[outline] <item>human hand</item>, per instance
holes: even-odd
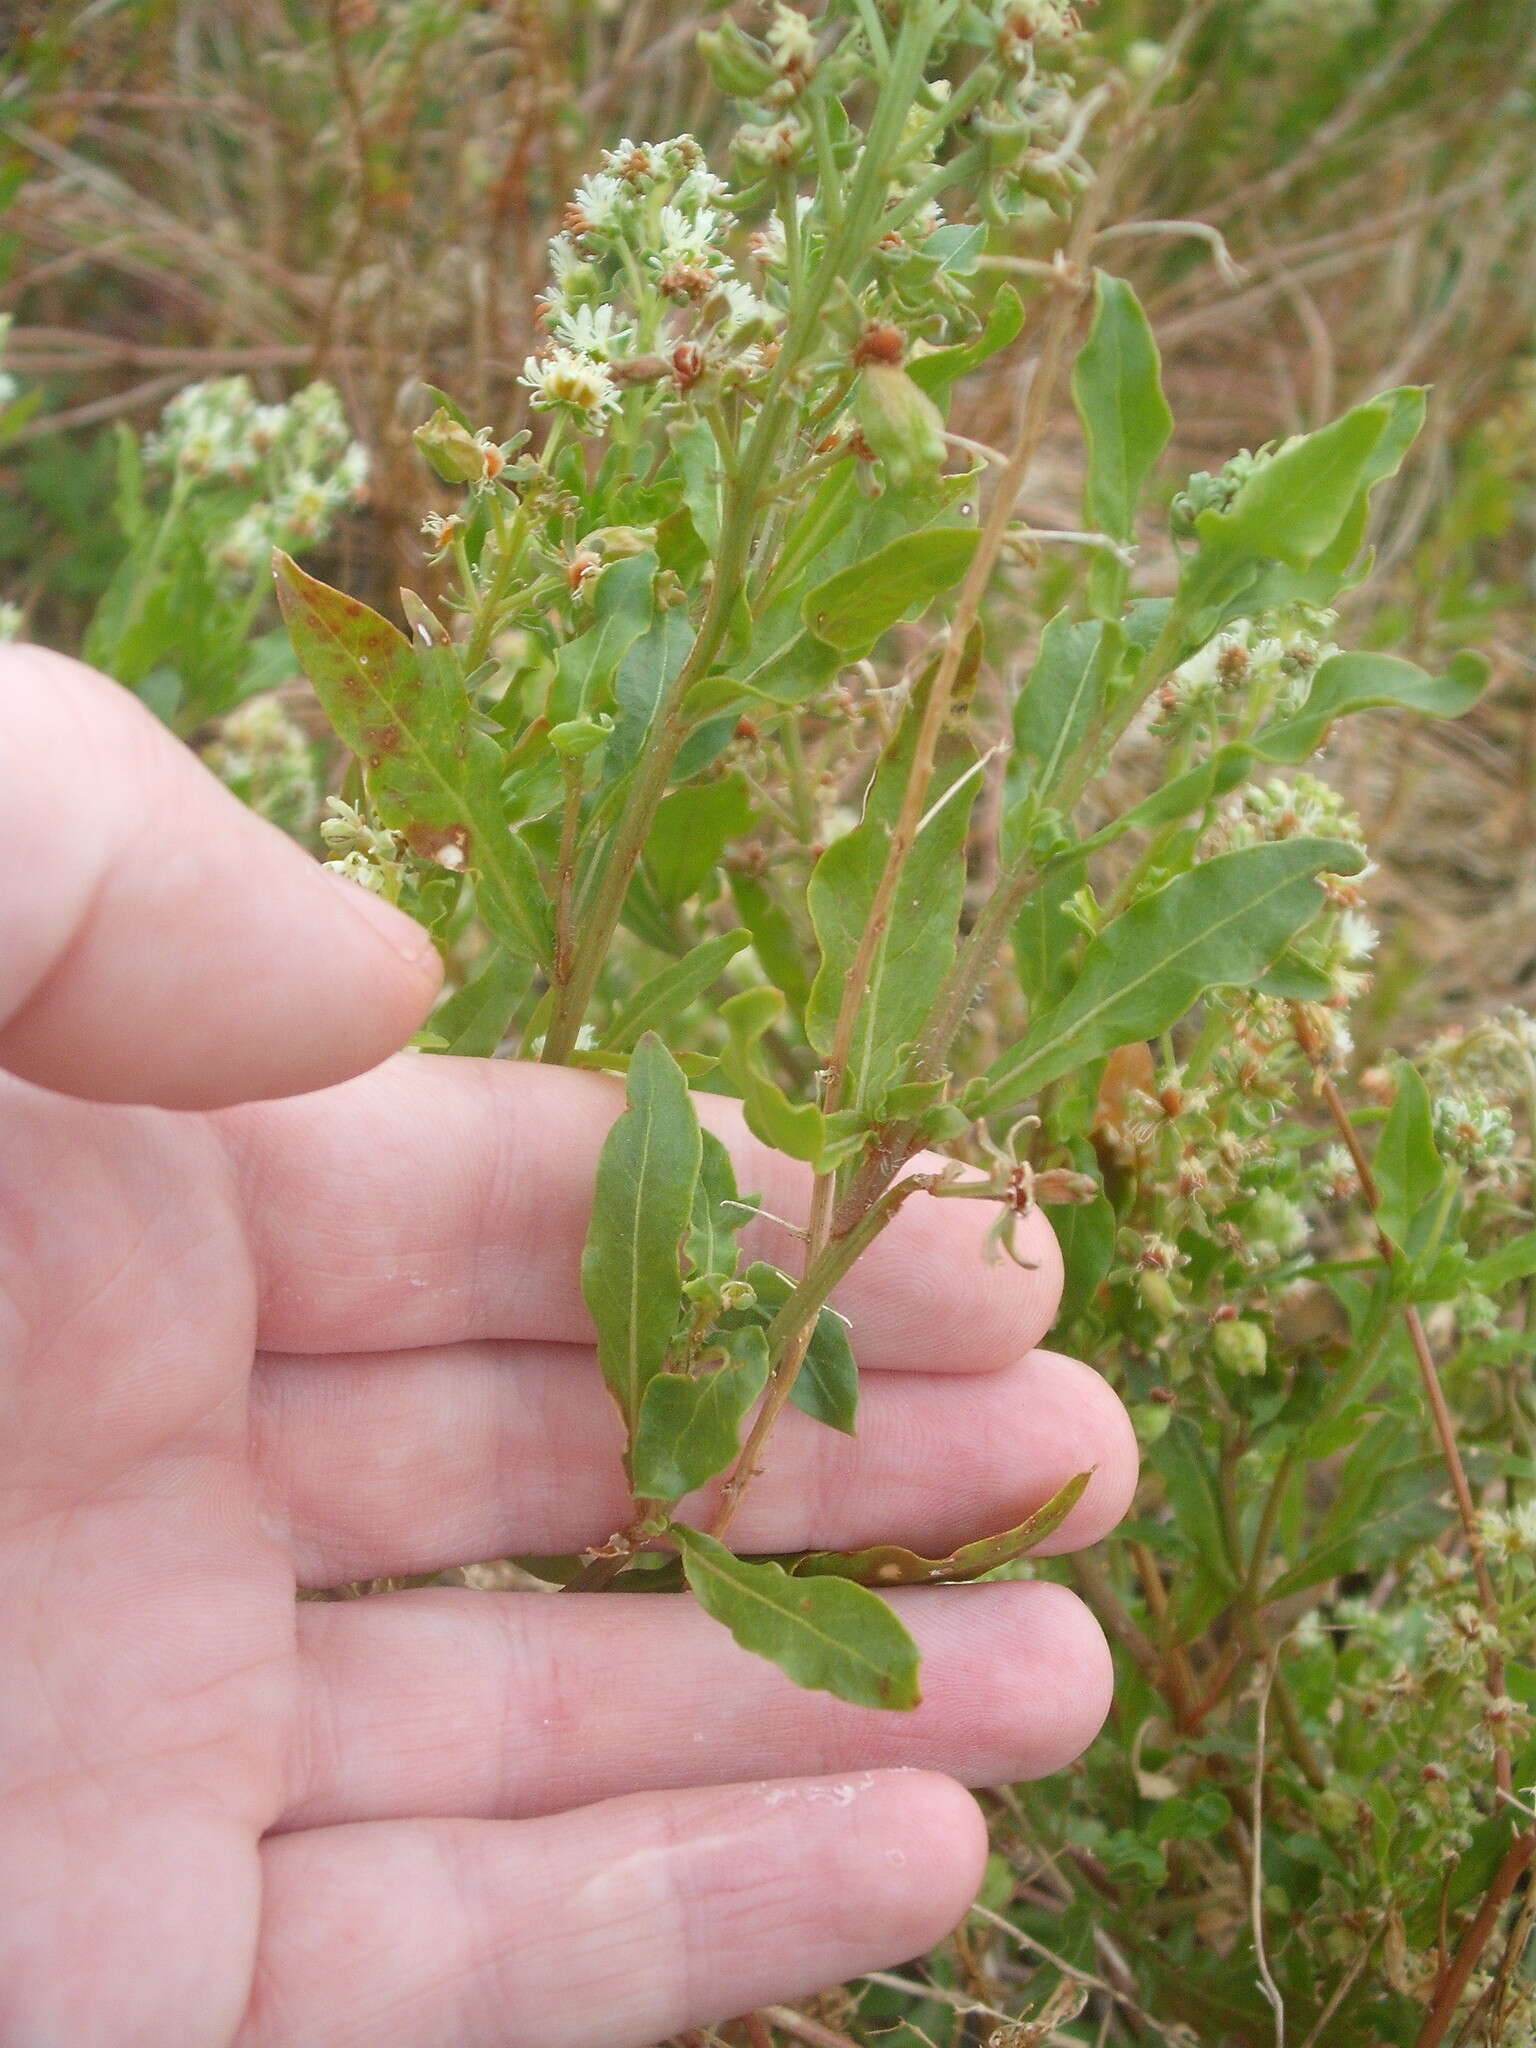
[[[1109,1659],[1094,1621],[1062,1588],[1027,1582],[899,1595],[925,1658],[922,1708],[882,1715],[797,1689],[681,1598],[550,1598],[435,1589],[296,1605],[295,1587],[423,1573],[478,1557],[579,1550],[624,1521],[620,1425],[593,1363],[577,1272],[596,1155],[623,1094],[605,1078],[555,1069],[388,1054],[421,1022],[437,983],[430,943],[405,917],[324,872],[220,789],[124,692],[59,657],[10,649],[0,664],[0,766],[13,874],[0,923],[0,1553],[0,2039],[10,2048],[620,2048],[911,1956],[945,1934],[975,1894],[986,1848],[980,1813],[962,1788],[1055,1770],[1091,1739],[1107,1706]],[[1096,1476],[1050,1549],[1093,1542],[1125,1511],[1136,1461],[1127,1418],[1097,1376],[1036,1346],[1053,1316],[1059,1264],[1044,1221],[1026,1223],[1037,1272],[981,1261],[987,1217],[966,1203],[910,1203],[838,1297],[867,1373],[857,1442],[789,1413],[732,1531],[743,1551],[900,1541],[942,1547],[1018,1520],[1086,1465]],[[748,1139],[730,1103],[700,1104],[772,1211],[804,1210],[799,1171]],[[787,1261],[782,1235],[764,1223],[757,1253]]]

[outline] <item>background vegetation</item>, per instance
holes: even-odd
[[[1231,1045],[1147,1047],[1104,1075],[1083,1158],[1114,1202],[1068,1213],[1068,1229],[1108,1235],[1055,1340],[1098,1363],[1129,1394],[1149,1460],[1136,1520],[1075,1573],[1115,1639],[1122,1677],[1111,1729],[1071,1778],[995,1799],[995,1858],[983,1907],[941,1954],[795,2014],[759,2015],[733,2038],[817,2042],[1335,2044],[1536,2042],[1529,1963],[1536,1677],[1536,1294],[1529,1238],[1536,1083],[1536,677],[1529,626],[1535,603],[1536,12],[1526,0],[1273,0],[1199,7],[1105,0],[1088,18],[1087,82],[1143,78],[1176,28],[1187,30],[1178,75],[1119,193],[1117,220],[1196,225],[1106,240],[1103,259],[1134,282],[1152,321],[1179,430],[1160,470],[1169,497],[1184,477],[1404,382],[1434,386],[1427,431],[1378,504],[1376,576],[1343,604],[1338,640],[1408,655],[1436,673],[1467,643],[1493,662],[1493,687],[1460,722],[1367,719],[1342,730],[1319,771],[1357,814],[1377,867],[1364,889],[1382,936],[1371,985],[1354,996],[1344,1085],[1363,1127],[1414,1107],[1393,1055],[1414,1053],[1431,1085],[1394,1194],[1443,1186],[1459,1217],[1457,1259],[1421,1278],[1406,1320],[1361,1180],[1293,1039],[1244,1011]],[[185,385],[241,373],[269,406],[325,377],[345,412],[286,415],[277,447],[289,547],[386,611],[400,582],[436,597],[447,571],[423,556],[422,517],[453,508],[411,442],[438,386],[504,439],[521,428],[547,244],[572,185],[620,135],[718,137],[728,118],[694,47],[716,9],[409,0],[126,0],[14,6],[0,69],[0,311],[12,316],[0,406],[0,598],[32,637],[105,661],[255,803],[319,847],[320,797],[344,772],[268,600],[265,555],[235,530],[242,507],[214,492],[168,525],[148,435]],[[1021,673],[1085,566],[1065,549],[998,579],[990,629]],[[1083,453],[1064,402],[1019,510],[1036,527],[1077,526]],[[962,386],[951,425],[980,444],[1007,444],[1029,338]],[[828,708],[810,741],[828,812],[857,790],[868,759]],[[1438,1387],[1482,1521],[1485,1588],[1456,1515],[1425,1386]],[[1094,801],[1109,815],[1149,787],[1158,744],[1133,734]],[[1141,570],[1155,583],[1163,542],[1146,535]],[[1305,824],[1337,826],[1324,790]]]

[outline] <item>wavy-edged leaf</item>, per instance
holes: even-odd
[[[925,1558],[898,1545],[879,1545],[852,1552],[816,1552],[799,1558],[790,1569],[792,1577],[834,1577],[870,1587],[968,1582],[1024,1557],[1058,1529],[1086,1490],[1093,1473],[1089,1470],[1076,1475],[1024,1522],[1000,1534],[961,1546],[943,1558]]]
[[[681,1012],[716,981],[728,963],[749,944],[749,935],[742,930],[707,938],[629,995],[601,1036],[605,1049],[626,1050],[634,1046],[647,1031],[659,1029],[676,1019]]]
[[[735,1460],[741,1448],[741,1427],[746,1415],[763,1390],[770,1370],[766,1342],[762,1329],[747,1327],[731,1335],[731,1360],[693,1378],[664,1370],[649,1381],[643,1394],[630,1462],[632,1484],[638,1498],[674,1502],[706,1484]]]
[[[793,1579],[776,1563],[744,1561],[707,1535],[681,1527],[675,1530],[689,1584],[705,1610],[725,1625],[740,1646],[770,1660],[805,1689],[827,1691],[855,1705],[903,1710],[920,1704],[918,1649],[890,1607],[875,1594],[844,1579]]]
[[[1144,311],[1129,283],[1100,271],[1095,274],[1095,309],[1092,327],[1073,368],[1072,393],[1087,445],[1088,459],[1083,505],[1089,525],[1124,543],[1135,539],[1137,506],[1143,486],[1171,437],[1174,420],[1162,390],[1160,356]]]
[[[681,1289],[681,1245],[690,1223],[701,1155],[700,1130],[685,1078],[658,1038],[648,1033],[632,1055],[627,1081],[627,1108],[611,1129],[599,1159],[592,1217],[581,1263],[582,1292],[596,1327],[598,1363],[632,1435],[646,1386],[662,1368],[677,1324]]]
[[[743,778],[733,774],[708,783],[676,789],[659,804],[644,852],[644,871],[661,905],[674,910],[698,892],[729,841],[750,831],[754,821],[751,801]]]
[[[996,1062],[986,1076],[984,1100],[989,1110],[1019,1101],[1063,1074],[1132,1040],[1153,1037],[1172,1026],[1209,988],[1250,986],[1265,974],[1290,940],[1323,907],[1318,874],[1354,875],[1364,863],[1358,848],[1340,840],[1299,839],[1234,850],[1176,877],[1115,919],[1089,946],[1072,989],[1033,1021],[1024,1039]]]
[[[1305,703],[1296,714],[1259,732],[1252,745],[1266,759],[1290,765],[1304,762],[1323,744],[1331,724],[1340,717],[1375,708],[1396,708],[1438,718],[1458,718],[1474,706],[1488,683],[1488,662],[1472,652],[1454,655],[1441,676],[1432,676],[1410,661],[1386,654],[1356,653],[1333,656],[1318,667]]]
[[[794,1104],[768,1073],[760,1041],[785,1012],[783,999],[774,988],[760,987],[744,991],[721,1004],[719,1015],[728,1032],[728,1046],[721,1059],[726,1075],[741,1093],[748,1127],[763,1142],[798,1159],[812,1163],[820,1158],[826,1139],[826,1120],[818,1104]]]

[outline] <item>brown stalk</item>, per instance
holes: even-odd
[[[1536,1827],[1516,1837],[1506,1852],[1475,1915],[1442,1976],[1413,2048],[1439,2048],[1455,2015],[1456,2009],[1504,1908],[1519,1881],[1536,1856]]]

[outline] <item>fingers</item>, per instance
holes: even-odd
[[[981,1883],[987,1844],[975,1802],[949,1779],[923,1773],[864,1773],[847,1780],[808,1780],[630,1797],[523,1824],[461,1820],[347,1826],[278,1837],[265,1844],[264,1919],[253,1998],[236,2048],[409,2048],[450,2040],[458,2048],[642,2048],[677,2031],[774,2000],[795,1997],[927,1949],[956,1923]]]
[[[275,1519],[284,1526],[303,1583],[410,1574],[497,1555],[570,1553],[606,1539],[631,1513],[623,1483],[620,1420],[589,1353],[481,1345],[393,1359],[265,1360],[253,1382],[254,1455]],[[790,1409],[779,1424],[732,1532],[737,1548],[766,1551],[898,1541],[939,1556],[956,1544],[1017,1524],[1077,1473],[1093,1468],[1089,1488],[1048,1548],[1071,1549],[1096,1541],[1121,1519],[1134,1491],[1138,1453],[1129,1420],[1113,1391],[1088,1366],[1038,1351],[994,1374],[865,1374],[857,1436],[851,1439]]]
[[[62,656],[35,649],[0,648],[0,796],[10,847],[32,868],[33,884],[8,891],[0,933],[0,1065],[45,1087],[98,1099],[196,1107],[323,1087],[370,1067],[406,1041],[429,1007],[440,973],[428,936],[402,914],[331,875],[219,785],[125,690]]]
[[[889,1597],[921,1647],[923,1702],[914,1712],[876,1712],[800,1688],[763,1660],[745,1652],[690,1599],[661,1595],[589,1600],[547,1595],[420,1591],[331,1604],[305,1603],[298,1612],[304,1699],[285,1829],[345,1820],[425,1816],[528,1817],[628,1792],[722,1783],[749,1776],[899,1767],[934,1768],[973,1786],[1014,1782],[1063,1769],[1093,1741],[1108,1709],[1112,1679],[1109,1652],[1097,1623],[1072,1593],[1054,1584],[1025,1582],[895,1592]]]
[[[342,1088],[298,1101],[256,1104],[221,1120],[239,1168],[262,1293],[261,1343],[278,1352],[401,1349],[494,1337],[560,1342],[591,1341],[578,1280],[598,1153],[624,1099],[611,1077],[526,1064],[409,1056]],[[850,1320],[861,1364],[898,1370],[989,1371],[1015,1360],[1044,1336],[1059,1300],[1061,1263],[1051,1228],[1038,1212],[1022,1221],[1019,1246],[1035,1270],[982,1256],[992,1206],[920,1195],[910,1199],[833,1298]],[[803,1221],[809,1197],[809,1172],[748,1136],[734,1101],[701,1094],[699,1113],[732,1148],[741,1188],[778,1216]],[[792,1233],[760,1220],[746,1237],[750,1255],[798,1271],[801,1247]]]

